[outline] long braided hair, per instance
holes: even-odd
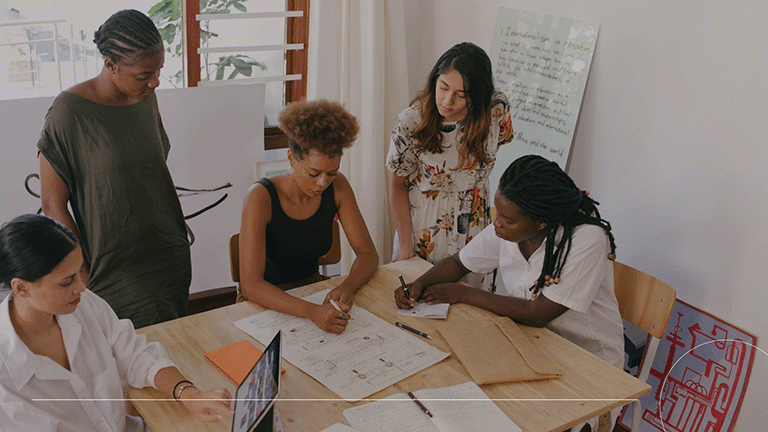
[[[540,276],[530,289],[535,294],[546,286],[558,283],[570,251],[573,232],[575,227],[586,224],[602,227],[609,239],[611,251],[607,258],[614,261],[616,245],[609,222],[601,218],[596,205],[600,204],[588,196],[588,192],[578,188],[570,177],[554,162],[537,155],[528,155],[515,160],[504,172],[499,183],[499,192],[509,202],[514,204],[526,215],[541,223],[546,223],[548,232],[545,241],[545,256]],[[564,233],[556,245],[556,235],[561,225]]]
[[[164,48],[161,36],[153,21],[139,10],[127,9],[115,13],[106,20],[95,32],[93,41],[101,54],[117,63],[141,59],[145,56],[152,55],[158,50]]]

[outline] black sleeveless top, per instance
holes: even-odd
[[[262,184],[270,194],[272,215],[271,220],[266,227],[266,254],[264,280],[275,285],[297,281],[311,276],[318,271],[318,259],[329,251],[332,245],[332,223],[337,211],[333,183],[322,193],[320,206],[316,212],[308,218],[303,220],[295,220],[285,214],[280,204],[276,188],[268,178],[262,178],[256,182]]]

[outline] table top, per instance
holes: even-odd
[[[483,385],[481,389],[525,432],[559,432],[649,393],[651,387],[545,328],[520,327],[550,359],[562,373],[561,378],[539,381]],[[203,357],[205,353],[244,339],[263,349],[264,346],[231,323],[262,311],[262,307],[250,302],[244,302],[140,329],[138,333],[146,335],[148,340],[160,342],[184,375],[201,389],[226,387],[234,394],[236,385]],[[451,305],[447,320],[422,319],[397,315],[393,292],[399,285],[398,275],[402,274],[407,281],[412,281],[432,266],[418,257],[379,267],[373,278],[355,295],[355,304],[368,310],[389,323],[399,321],[430,334],[434,339],[424,341],[445,352],[453,353],[439,330],[444,321],[480,319],[494,315],[484,310],[464,304]],[[335,423],[347,423],[342,413],[347,408],[369,403],[366,399],[352,403],[343,400],[299,369],[286,361],[279,399],[274,405],[280,409],[287,432],[299,431],[306,432],[319,431]],[[231,431],[231,418],[217,423],[201,423],[181,405],[153,388],[136,389],[130,388],[128,392],[138,410],[153,430],[216,431]],[[366,398],[374,400],[410,390],[444,387],[470,381],[469,373],[452,353],[448,358]],[[335,287],[342,279],[334,278],[329,280],[287,291],[292,295],[302,297],[321,290]]]

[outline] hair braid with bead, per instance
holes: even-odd
[[[152,20],[140,11],[127,9],[115,13],[102,24],[94,34],[94,42],[102,56],[109,58],[118,63],[139,59],[146,55],[150,55],[163,47],[162,38],[157,28]]]
[[[514,204],[526,215],[537,221],[548,225],[548,232],[545,241],[545,254],[541,272],[538,279],[530,289],[536,292],[553,283],[558,283],[571,247],[573,231],[579,225],[588,224],[602,227],[609,239],[611,251],[607,259],[615,259],[615,240],[611,232],[611,227],[609,222],[601,218],[597,206],[600,204],[588,196],[588,192],[580,190],[572,180],[556,163],[536,155],[528,155],[515,160],[504,172],[499,182],[499,192],[509,202]],[[559,226],[563,226],[563,236],[556,246],[556,237]]]

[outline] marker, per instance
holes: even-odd
[[[328,298],[328,299],[331,304],[339,313],[339,314],[338,318],[341,319],[343,318],[343,312],[336,302],[331,298]]]
[[[415,396],[411,391],[406,392],[408,395],[419,407],[428,417],[432,418],[433,416],[430,412]]]
[[[409,291],[404,280],[402,275],[399,275],[399,279],[401,283],[401,285],[405,294],[406,298],[410,300],[410,296]]]
[[[395,325],[418,335],[426,338],[433,339],[430,335],[427,334],[410,327],[399,322],[396,322]]]
[[[328,298],[329,301],[336,310],[343,313],[343,312],[336,302],[332,298]]]

